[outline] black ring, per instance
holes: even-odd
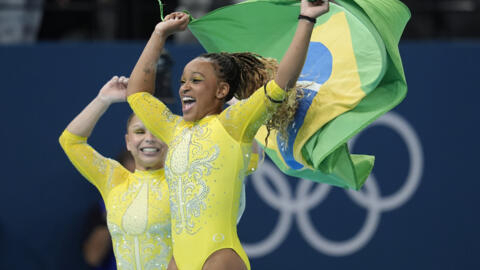
[[[304,19],[307,20],[313,23],[314,24],[316,23],[316,19],[308,16],[302,15],[300,14],[298,17],[299,21],[300,19]]]

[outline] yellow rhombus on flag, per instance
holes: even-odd
[[[390,110],[402,101],[406,94],[407,88],[398,46],[399,39],[410,16],[408,8],[398,0],[339,0],[330,4],[330,11],[318,18],[311,40],[308,55],[299,82],[305,82],[304,95],[290,128],[288,141],[282,141],[276,133],[270,135],[267,148],[264,143],[266,129],[262,127],[256,137],[274,163],[285,173],[289,175],[346,188],[360,189],[373,168],[374,156],[350,154],[346,142],[381,115]],[[236,52],[247,51],[281,60],[290,43],[296,28],[299,11],[299,1],[283,0],[251,0],[215,10],[198,19],[192,19],[188,27],[208,52]]]

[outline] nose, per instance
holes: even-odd
[[[180,88],[180,92],[179,90],[180,95],[188,93],[189,90],[190,92],[190,84],[187,82],[186,82],[182,84]]]
[[[146,132],[145,137],[145,141],[148,143],[154,143],[155,141],[155,137],[152,133],[148,132]]]

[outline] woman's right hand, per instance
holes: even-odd
[[[165,37],[165,38],[174,33],[177,32],[185,30],[188,25],[189,21],[189,15],[183,12],[173,12],[165,17],[163,21],[157,24],[155,28],[155,33],[159,34],[161,36]]]
[[[103,101],[110,103],[122,102],[126,101],[126,93],[128,82],[129,79],[123,76],[119,77],[115,76],[107,82],[102,88],[99,92],[98,97]]]

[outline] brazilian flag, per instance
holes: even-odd
[[[308,55],[299,82],[303,82],[305,95],[301,101],[294,120],[289,129],[289,141],[282,141],[276,133],[270,135],[267,148],[263,144],[267,132],[263,126],[257,135],[257,141],[264,146],[265,151],[277,166],[286,174],[346,188],[360,189],[373,168],[374,156],[349,154],[347,141],[377,118],[397,105],[405,97],[407,88],[398,46],[399,39],[410,16],[408,8],[398,0],[338,0],[330,4],[330,11],[318,18],[312,35]],[[280,61],[288,47],[296,29],[299,10],[299,1],[285,0],[251,0],[215,10],[198,19],[193,19],[189,25],[190,30],[208,52],[233,52],[250,51],[266,57],[273,57]]]

